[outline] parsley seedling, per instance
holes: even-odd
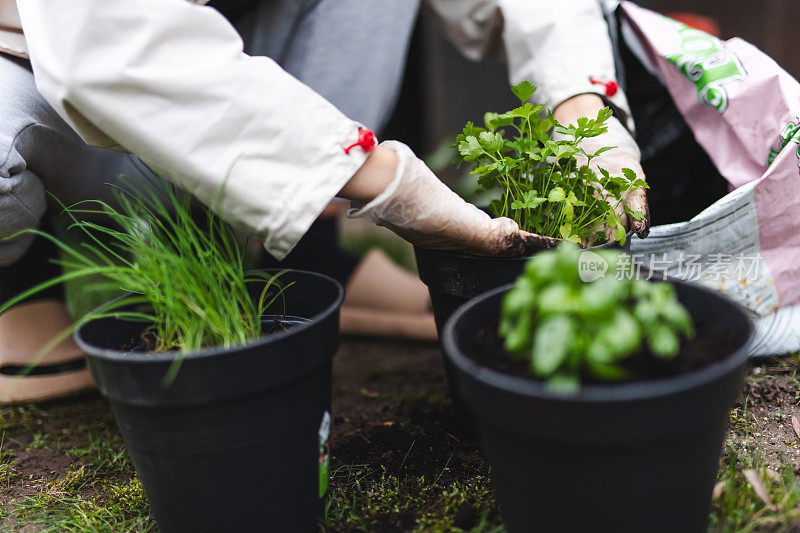
[[[499,192],[501,197],[490,202],[489,211],[493,216],[510,218],[516,221],[521,229],[541,235],[587,244],[605,242],[604,228],[616,228],[615,239],[623,245],[626,238],[626,230],[616,208],[639,221],[644,215],[625,206],[622,200],[626,192],[640,187],[647,188],[647,184],[630,169],[623,169],[623,176],[613,176],[600,167],[599,174],[591,168],[594,158],[615,147],[605,147],[588,154],[580,145],[583,140],[607,132],[605,124],[612,115],[610,108],[603,108],[594,119],[580,117],[575,125],[562,125],[540,105],[534,105],[528,102],[537,89],[527,81],[511,87],[522,105],[505,113],[486,113],[483,128],[468,122],[453,147],[459,151],[455,161],[474,164],[472,174],[477,175],[479,186],[477,193]]]

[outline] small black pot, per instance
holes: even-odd
[[[584,386],[577,396],[563,396],[550,393],[542,382],[501,373],[481,366],[463,354],[475,342],[476,332],[498,322],[502,297],[512,286],[498,288],[461,307],[446,324],[442,341],[445,355],[454,365],[458,387],[478,421],[480,434],[492,467],[492,476],[507,529],[512,532],[533,531],[706,532],[714,482],[729,412],[742,389],[747,362],[746,346],[754,330],[749,317],[738,305],[717,294],[697,286],[674,282],[679,298],[697,325],[712,321],[723,324],[738,349],[717,363],[683,375],[648,382]]]
[[[119,348],[141,333],[143,324],[109,318],[88,322],[75,333],[76,342],[85,351],[95,383],[110,402],[161,532],[205,532],[261,530],[284,531],[314,531],[327,485],[327,433],[330,421],[331,364],[339,342],[339,310],[344,294],[341,284],[326,276],[306,271],[289,271],[280,278],[282,283],[297,282],[285,292],[289,329],[231,349],[213,348],[186,355],[172,385],[162,384],[175,355],[171,353],[131,353]],[[267,314],[284,314],[280,298]],[[253,295],[257,298],[259,287],[253,286]]]
[[[427,249],[414,246],[414,250],[420,278],[428,287],[438,334],[441,340],[444,325],[457,308],[473,298],[490,290],[513,282],[522,274],[525,265],[530,257],[504,258],[483,257],[448,251]],[[453,385],[453,368],[445,357],[444,362],[445,373],[453,402],[457,421],[462,430],[472,434],[476,433],[472,416],[468,411]],[[604,249],[621,249],[629,253],[631,238],[634,232],[629,232],[623,247],[615,241],[586,249],[594,251]]]

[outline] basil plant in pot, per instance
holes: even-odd
[[[532,527],[546,531],[706,531],[711,497],[729,411],[742,389],[747,362],[746,346],[754,329],[747,314],[739,305],[705,288],[681,282],[655,282],[637,278],[629,256],[618,251],[582,252],[577,246],[568,244],[530,258],[517,282],[486,293],[460,308],[446,324],[442,341],[446,356],[455,369],[458,390],[475,416],[490,463],[502,513],[509,531],[529,531]],[[608,270],[586,268],[587,262],[602,263]],[[586,282],[602,271],[607,274]]]
[[[65,208],[73,227],[83,231],[84,242],[76,246],[36,231],[62,248],[64,275],[35,287],[6,304],[5,308],[52,284],[86,276],[123,294],[77,321],[74,339],[85,352],[95,384],[110,402],[161,532],[250,530],[256,524],[267,524],[277,530],[314,531],[327,487],[327,441],[330,425],[331,363],[338,346],[338,315],[344,292],[340,284],[324,275],[301,271],[245,271],[244,250],[229,227],[206,208],[202,217],[193,216],[190,196],[177,193],[164,181],[159,184],[138,184],[120,191],[116,207],[99,202],[84,202]]]

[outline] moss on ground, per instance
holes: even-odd
[[[5,488],[0,494],[0,531],[18,531],[24,528],[31,531],[56,532],[101,532],[151,531],[155,528],[143,489],[139,482],[106,402],[94,395],[83,399],[37,406],[27,405],[0,409],[0,431],[5,445],[0,450],[0,481]]]
[[[400,477],[382,472],[369,471],[365,465],[349,465],[336,470],[332,476],[332,493],[323,522],[334,531],[417,531],[434,532],[489,531],[502,526],[488,477],[478,476],[468,480],[453,482],[448,485],[440,485],[437,479],[430,480],[423,476]]]

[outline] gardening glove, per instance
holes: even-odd
[[[427,166],[405,144],[395,141],[384,141],[380,146],[394,151],[398,157],[398,164],[394,179],[382,193],[365,205],[351,208],[347,216],[366,218],[389,229],[415,245],[426,248],[451,250],[486,256],[518,256],[529,255],[537,250],[553,248],[558,244],[558,240],[521,231],[516,222],[507,218],[493,218],[476,207],[466,202],[439,180]]]
[[[629,132],[615,117],[611,117],[606,124],[608,129],[606,133],[585,139],[581,142],[580,147],[590,155],[606,145],[616,147],[603,153],[593,159],[590,166],[596,172],[599,167],[606,170],[613,176],[623,176],[622,169],[627,168],[632,169],[638,178],[644,178],[644,173],[640,163],[640,150]],[[650,214],[645,191],[642,187],[626,192],[623,198],[623,203],[615,207],[616,212],[621,216],[622,224],[628,229],[632,229],[640,238],[644,238],[649,234],[650,226]],[[640,212],[644,215],[642,219],[629,221],[622,204],[628,206],[631,210]],[[615,227],[605,229],[606,243],[614,239]],[[584,156],[578,155],[579,160]],[[580,163],[585,164],[585,159]]]

